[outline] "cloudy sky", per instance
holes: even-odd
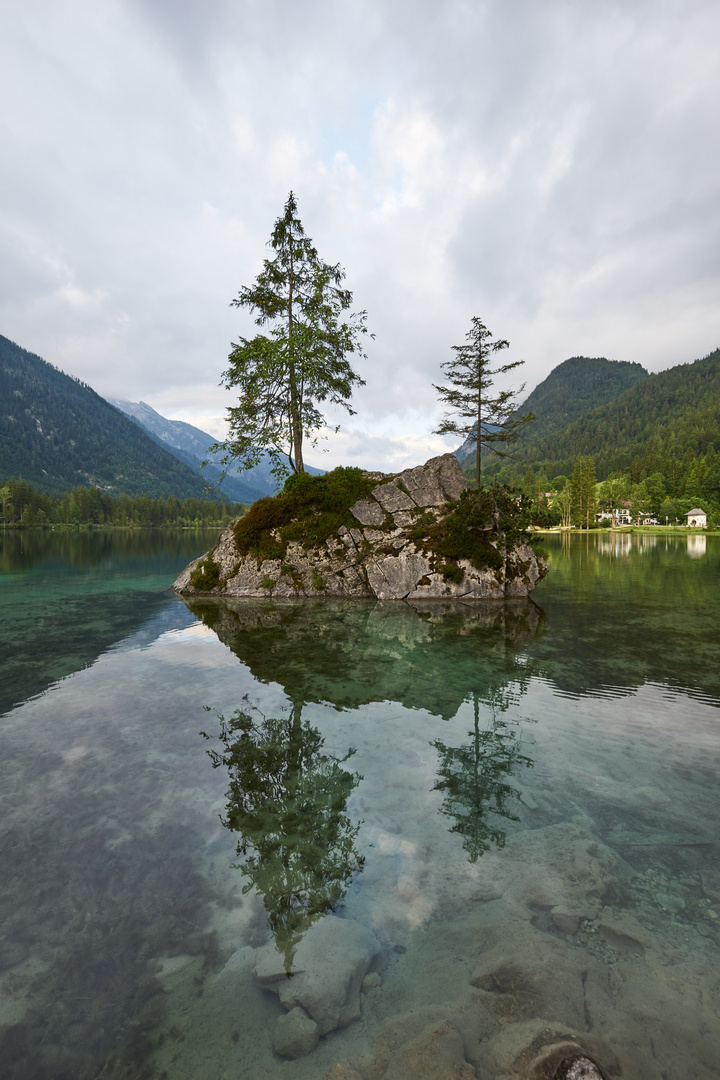
[[[720,343],[720,4],[715,0],[147,0],[0,0],[0,332],[106,395],[148,403],[164,415],[186,420],[219,435],[230,394],[219,383],[232,339],[255,332],[251,318],[228,303],[260,270],[272,226],[293,188],[304,225],[325,261],[343,263],[357,309],[365,308],[375,337],[360,370],[367,383],[326,456],[308,454],[309,462],[387,468],[416,463],[446,447],[432,432],[442,415],[433,387],[453,344],[461,344],[474,314],[512,345],[505,358],[522,360],[526,393],[559,362],[575,354],[641,362],[651,372],[705,355]]]

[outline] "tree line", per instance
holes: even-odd
[[[614,472],[598,483],[594,458],[589,455],[577,455],[571,475],[559,474],[550,479],[543,469],[528,468],[524,476],[511,475],[511,486],[521,490],[528,500],[532,524],[540,526],[558,526],[595,527],[597,512],[604,511],[612,516],[604,523],[617,522],[622,512],[627,512],[635,523],[642,518],[653,518],[661,525],[686,524],[686,514],[697,507],[707,513],[709,527],[720,527],[720,461],[716,454],[694,456],[668,475],[658,470],[648,474],[642,469]]]
[[[0,484],[0,523],[5,526],[27,528],[60,525],[67,527],[89,525],[132,528],[145,527],[191,527],[222,526],[242,515],[247,507],[241,504],[192,498],[180,499],[173,495],[164,499],[140,495],[130,496],[126,494],[113,495],[94,486],[79,486],[58,496],[52,496],[38,490],[22,479],[10,479]]]

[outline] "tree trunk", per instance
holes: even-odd
[[[476,443],[476,458],[475,481],[476,490],[480,491],[481,483],[481,404],[482,400],[481,395],[481,389],[478,385],[478,405],[477,420]]]
[[[288,373],[290,393],[290,415],[292,437],[291,456],[291,464],[295,473],[304,473],[302,450],[302,429],[301,404],[298,399],[297,384],[295,370],[293,336],[293,258],[291,249],[290,258],[289,291],[288,306]]]

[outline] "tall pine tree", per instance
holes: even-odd
[[[322,261],[298,217],[295,196],[290,192],[282,215],[276,222],[268,245],[274,252],[273,257],[264,260],[263,268],[252,287],[243,287],[231,305],[252,310],[257,326],[268,326],[270,332],[234,343],[221,385],[239,390],[239,405],[227,409],[230,431],[228,440],[211,448],[225,450],[224,465],[234,461],[243,470],[257,465],[265,453],[270,456],[276,476],[304,472],[303,443],[327,423],[317,404],[324,402],[342,406],[351,414],[355,411],[348,405],[354,387],[365,384],[347,359],[352,353],[364,358],[360,340],[366,332],[366,311],[342,317],[352,303],[352,292],[341,287],[346,274],[340,264],[331,265]]]

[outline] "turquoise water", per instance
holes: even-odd
[[[548,539],[551,572],[526,605],[287,602],[184,603],[166,588],[180,568],[210,545],[213,536],[91,534],[1,538],[0,827],[0,1061],[8,1078],[319,1078],[376,1080],[409,1076],[523,1077],[542,1048],[573,1040],[602,1062],[609,1075],[670,1080],[716,1077],[720,1056],[720,872],[717,843],[717,775],[720,758],[720,538],[597,535]],[[318,928],[333,925],[333,910],[347,927],[371,931],[378,947],[360,999],[361,1017],[326,1033],[308,1055],[289,1061],[272,1048],[284,1007],[253,975],[269,947],[293,971]]]

